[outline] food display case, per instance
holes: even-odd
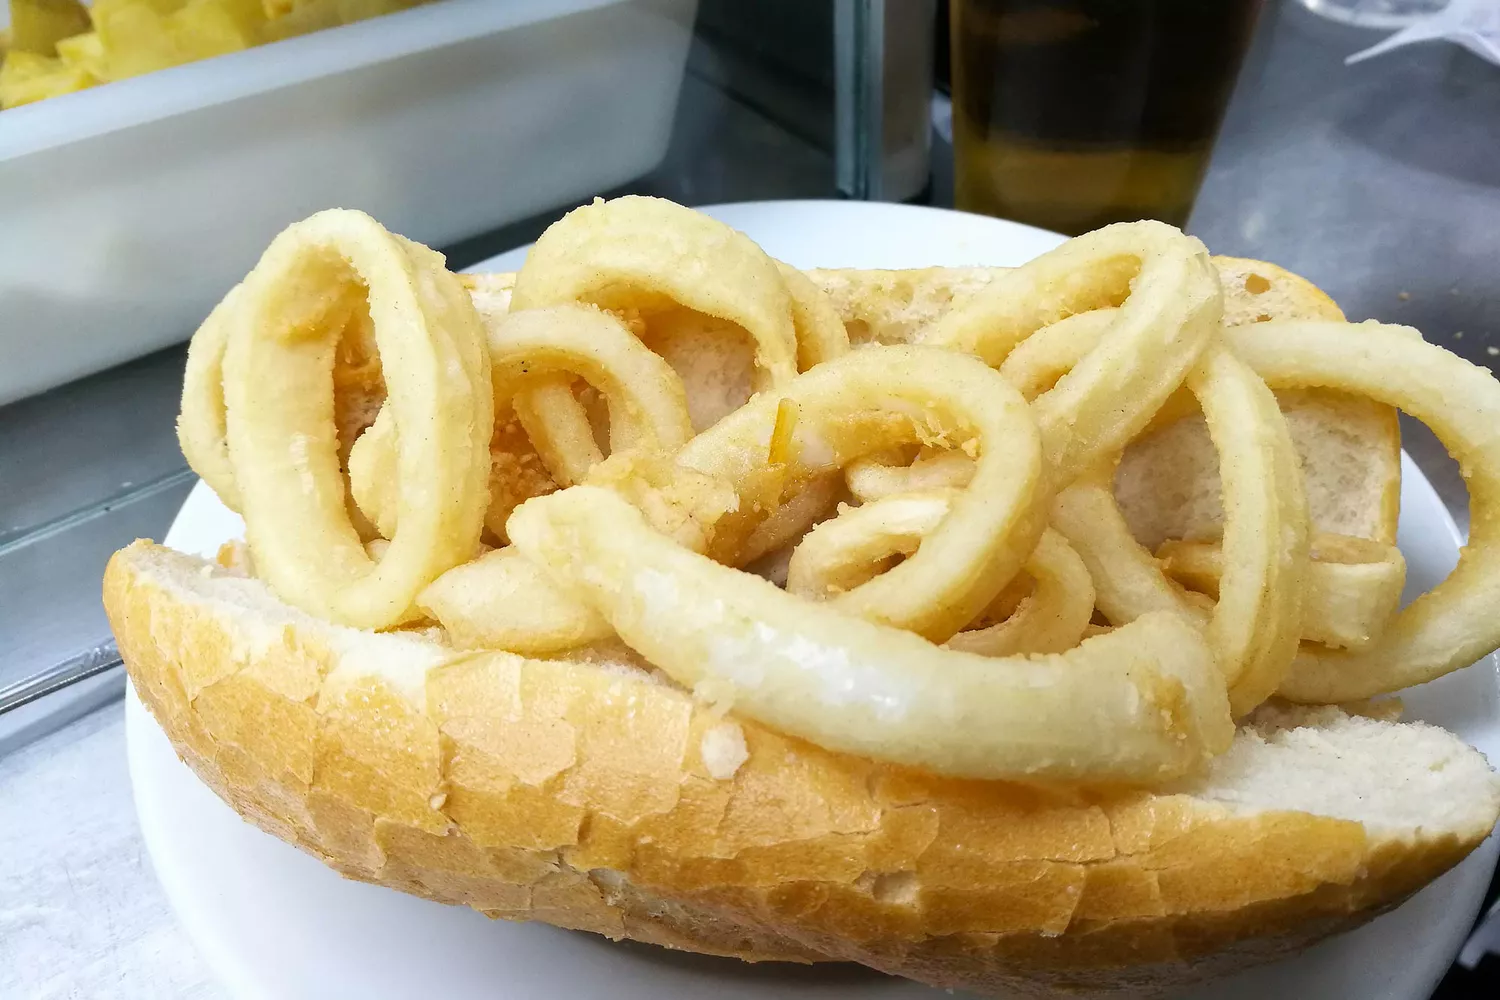
[[[644,176],[666,156],[692,34],[696,0],[645,0],[641,2],[447,0],[117,81],[9,109],[0,128],[0,258],[7,262],[0,284],[0,404],[182,340],[276,231],[323,206],[362,208],[423,243],[445,246]]]
[[[13,25],[0,7],[0,52],[23,54],[1,73],[0,210],[0,997],[334,997],[353,982],[368,996],[492,996],[498,981],[516,998],[571,995],[914,998],[943,995],[852,966],[736,965],[532,926],[494,946],[496,925],[473,913],[338,879],[320,863],[245,825],[186,770],[127,685],[99,594],[110,554],[141,536],[208,553],[237,524],[185,464],[176,433],[188,338],[281,230],[325,207],[361,209],[398,234],[440,251],[451,270],[516,271],[533,241],[571,209],[627,194],[667,197],[750,234],[770,257],[798,268],[1017,265],[1061,242],[1059,234],[953,212],[954,170],[947,3],[849,0],[428,0],[12,0]],[[1319,17],[1301,0],[1267,0],[1186,230],[1218,253],[1277,262],[1317,283],[1354,322],[1371,317],[1421,328],[1427,340],[1500,372],[1500,302],[1491,271],[1500,251],[1499,69],[1449,45],[1413,46],[1346,68],[1380,33]],[[1473,930],[1476,910],[1495,907],[1494,839],[1396,914],[1317,950],[1308,961],[1191,995],[1211,1000],[1271,994],[1457,1000],[1491,991],[1498,962]],[[1409,582],[1441,579],[1470,531],[1464,476],[1430,431],[1403,418],[1403,494],[1422,519],[1404,531],[1442,551],[1410,559]],[[1418,688],[1412,704],[1490,741],[1500,716],[1492,660],[1458,686]],[[898,878],[867,871],[859,884],[898,902],[909,887]],[[1048,37],[1058,24],[1041,17],[1017,37]]]

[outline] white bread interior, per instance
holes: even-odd
[[[1331,389],[1278,392],[1277,396],[1304,465],[1312,529],[1393,543],[1399,511],[1400,431],[1395,409]],[[1201,415],[1194,414],[1158,428],[1135,441],[1123,457],[1116,479],[1117,498],[1134,535],[1153,552],[1167,539],[1214,540],[1221,534],[1223,518],[1217,457]],[[824,269],[807,272],[831,299],[855,342],[904,343],[948,310],[970,298],[1007,269],[999,268],[931,268],[893,271]],[[1242,326],[1270,320],[1345,319],[1335,303],[1312,283],[1275,265],[1250,259],[1214,256],[1224,292],[1225,325]]]
[[[283,604],[261,583],[142,540],[114,555],[104,578],[105,606],[137,690],[185,762],[245,818],[350,876],[509,919],[534,920],[677,948],[757,960],[849,960],[946,988],[1041,996],[1053,990],[1154,994],[1299,948],[1387,909],[1461,859],[1489,833],[1500,813],[1500,783],[1481,755],[1442,730],[1349,715],[1338,709],[1265,708],[1206,773],[1166,790],[1054,790],[952,780],[836,754],[711,710],[616,653],[547,661],[448,648],[437,630],[375,633],[334,626]]]

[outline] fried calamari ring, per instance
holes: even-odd
[[[1260,704],[1276,690],[1291,663],[1301,637],[1302,596],[1309,552],[1309,526],[1300,459],[1275,397],[1264,381],[1227,349],[1215,345],[1190,374],[1186,384],[1204,412],[1211,440],[1219,454],[1225,520],[1222,547],[1226,567],[1207,636],[1230,686],[1230,700],[1237,716]]]
[[[796,298],[789,294],[783,268],[743,234],[705,215],[661,199],[631,196],[578,208],[547,229],[534,246],[517,276],[511,303],[513,311],[582,301],[637,315],[690,310],[744,331],[754,345],[756,369],[761,386],[780,385],[797,372],[799,317],[808,328],[808,354],[819,357],[838,350],[826,321],[830,318],[843,330],[830,305],[819,311],[816,287]],[[582,404],[565,398],[558,385],[522,388],[516,393],[516,409],[541,456],[564,486],[577,481],[599,458],[590,436],[581,433],[587,422]],[[711,406],[702,415],[705,427],[721,415]],[[706,403],[696,395],[692,402],[695,415]]]
[[[790,297],[797,347],[797,366],[799,371],[803,371],[846,354],[850,348],[847,331],[839,315],[822,289],[798,269],[777,260],[777,267]]]
[[[1273,394],[1258,376],[1221,345],[1209,349],[1186,383],[1204,411],[1212,440],[1219,452],[1226,515],[1223,544],[1225,568],[1217,604],[1207,624],[1209,642],[1230,686],[1230,701],[1238,718],[1274,692],[1292,661],[1301,633],[1301,602],[1308,557],[1308,526],[1299,459]],[[1182,592],[1167,581],[1153,558],[1131,535],[1113,498],[1111,474],[1096,471],[1058,497],[1051,521],[1082,556],[1094,580],[1099,608],[1117,626],[1152,611],[1174,608],[1195,617]]]
[[[227,347],[232,316],[237,309],[242,286],[235,285],[213,309],[191,339],[187,355],[177,433],[181,449],[190,466],[214,491],[227,508],[238,513],[242,506],[227,445],[223,382],[223,358]]]
[[[1347,535],[1321,533],[1313,534],[1303,600],[1302,639],[1338,648],[1359,649],[1378,639],[1397,609],[1405,578],[1406,563],[1396,546]],[[1157,557],[1168,575],[1183,585],[1217,599],[1223,567],[1222,551],[1217,543],[1167,540],[1158,550]]]
[[[889,496],[858,507],[848,508],[808,533],[794,551],[787,569],[787,592],[813,600],[826,600],[861,585],[878,575],[894,557],[910,556],[947,515],[958,490],[937,490]],[[1029,591],[999,624],[957,633],[945,644],[950,648],[994,656],[1015,654],[1064,652],[1078,644],[1094,610],[1093,586],[1083,562],[1059,534],[1048,530],[1023,567],[1034,583]]]
[[[609,434],[612,454],[634,448],[675,451],[693,435],[681,380],[665,361],[642,345],[621,322],[606,312],[585,306],[565,305],[514,312],[492,330],[489,340],[497,398],[517,398],[536,376],[578,375],[599,391],[609,412]],[[601,459],[587,416],[577,407],[582,423],[576,427],[569,423],[567,402],[577,402],[568,386],[549,379],[540,395],[533,392],[525,407],[518,404],[517,411],[529,434],[535,424],[545,424],[554,432],[563,426],[572,442],[566,456],[553,452],[559,439],[550,437],[545,444],[533,437],[545,467],[562,486],[581,481]]]
[[[589,470],[605,458],[595,438],[592,422],[574,395],[572,378],[565,374],[541,374],[517,389],[511,401],[518,419],[551,478],[560,488],[583,482]]]
[[[1098,460],[1121,449],[1145,427],[1155,413],[1182,383],[1219,326],[1224,304],[1217,274],[1201,242],[1164,223],[1143,221],[1112,225],[1077,238],[999,277],[962,305],[940,318],[921,335],[921,342],[975,354],[997,368],[1016,347],[1038,331],[1078,313],[1117,305],[1096,346],[1034,402],[1048,464],[1060,488]]]
[[[555,435],[537,449],[544,466],[556,482],[579,482],[602,457],[580,406],[577,411],[583,426],[574,428],[568,423],[574,411],[563,402],[576,403],[567,379],[578,375],[602,392],[609,413],[611,448],[618,451],[639,447],[670,451],[679,448],[692,435],[681,381],[666,362],[643,346],[617,318],[590,306],[569,305],[508,313],[487,334],[494,398],[502,405],[540,378],[546,391],[557,390],[556,398],[545,393],[531,398],[533,406],[555,403],[562,416],[547,412],[533,416],[535,421],[568,428],[570,436],[586,436],[587,447],[579,440],[557,452],[552,449],[561,439]],[[394,526],[390,501],[395,482],[388,457],[395,451],[395,439],[383,415],[355,444],[349,462],[352,493],[363,512],[384,534]],[[517,413],[529,434],[532,427],[524,413]],[[589,466],[575,464],[587,455]]]
[[[338,623],[367,628],[389,627],[410,617],[417,593],[439,575],[476,555],[487,500],[488,444],[493,418],[489,366],[481,324],[462,285],[446,269],[442,256],[392,234],[361,212],[323,211],[282,231],[244,281],[232,321],[222,368],[229,451],[256,569],[287,602]],[[382,558],[372,562],[346,512],[331,376],[343,322],[330,323],[344,294],[363,286],[388,387],[385,407],[404,441],[397,447],[400,527]]]
[[[222,367],[233,315],[240,307],[241,286],[236,285],[214,308],[191,339],[188,350],[177,430],[180,447],[190,466],[215,492],[227,508],[239,513],[241,504],[228,451]],[[330,328],[343,328],[360,304],[361,294],[350,289],[330,289],[335,300],[328,303],[327,323]],[[334,371],[336,383],[341,371],[336,364]]]
[[[767,384],[781,384],[797,374],[797,346],[791,300],[776,262],[747,237],[717,220],[663,199],[629,196],[576,208],[547,229],[532,248],[516,279],[511,302],[512,311],[584,301],[610,309],[683,307],[733,324],[744,330],[755,344],[755,361]]]
[[[690,552],[653,530],[637,510],[610,491],[583,486],[527,501],[509,524],[516,546],[595,607],[630,646],[694,693],[785,732],[835,750],[968,778],[1150,783],[1186,773],[1228,746],[1233,734],[1223,683],[1197,630],[1174,615],[1149,616],[1065,654],[998,659],[943,649],[900,629],[875,624],[787,594],[768,582]]]
[[[1018,344],[1006,357],[998,369],[1028,400],[1033,400],[1052,389],[1077,363],[1099,345],[1118,318],[1118,309],[1106,307],[1072,315],[1044,327]]]
[[[830,599],[866,583],[884,571],[895,557],[908,557],[917,550],[924,536],[934,530],[947,515],[958,492],[954,490],[940,490],[888,496],[873,502],[841,509],[837,516],[811,529],[794,550],[787,567],[787,591],[817,601]]]
[[[496,648],[529,655],[543,655],[573,648],[613,636],[613,629],[588,605],[557,586],[551,578],[512,546],[491,551],[477,560],[455,567],[436,579],[418,595],[418,606],[443,626],[454,646],[469,648]]]
[[[1113,465],[1107,463],[1086,474],[1057,496],[1053,505],[1051,525],[1065,537],[1083,561],[1094,584],[1096,606],[1113,625],[1122,625],[1151,612],[1177,612],[1206,625],[1207,619],[1167,578],[1149,552],[1134,539],[1112,493]]]
[[[963,488],[973,476],[973,460],[961,451],[939,450],[927,454],[920,454],[907,466],[884,461],[885,456],[873,456],[851,463],[845,471],[846,483],[852,495],[865,504],[888,496],[947,488]]]
[[[1084,638],[1094,611],[1094,586],[1088,570],[1079,555],[1057,531],[1049,529],[1043,533],[1036,549],[1025,564],[1025,570],[1034,582],[1031,591],[1006,619],[990,626],[958,632],[946,644],[948,648],[997,657],[1028,653],[1063,653],[1075,647]]]
[[[795,405],[798,415],[787,475],[793,480],[836,469],[857,458],[916,440],[953,443],[977,454],[972,481],[956,499],[947,518],[907,561],[835,599],[841,610],[942,641],[976,617],[1023,565],[1044,528],[1040,445],[1029,407],[1002,377],[975,359],[955,352],[925,347],[867,347],[811,369],[778,391],[763,393],[688,443],[678,455],[679,465],[740,486],[761,478],[783,400]]]
[[[1387,693],[1431,680],[1467,665],[1500,645],[1500,466],[1500,385],[1488,371],[1424,341],[1409,328],[1367,323],[1357,325],[1325,322],[1270,322],[1246,331],[1226,330],[1230,344],[1273,388],[1328,387],[1350,392],[1398,408],[1429,426],[1459,463],[1470,493],[1471,534],[1455,569],[1441,584],[1400,611],[1387,627],[1380,641],[1360,651],[1304,648],[1278,693],[1301,702],[1343,702]]]
[[[569,305],[510,313],[488,331],[494,397],[503,403],[539,380],[576,403],[568,378],[579,375],[600,391],[608,409],[612,451],[623,456],[634,448],[671,453],[691,436],[681,382],[665,361],[648,350],[615,317],[590,306]],[[531,565],[506,548],[448,572],[419,595],[419,605],[441,623],[460,645],[497,647],[532,654],[553,652],[609,636],[610,630],[597,615],[545,582]],[[349,464],[360,503],[372,502],[393,481],[375,457],[391,443],[375,428],[356,444]],[[565,465],[585,449],[576,446],[571,456],[540,454],[554,478],[573,477],[581,481],[602,460],[586,419],[582,428],[595,457],[588,468]],[[383,528],[389,507],[368,512]],[[562,405],[564,419],[572,410]]]

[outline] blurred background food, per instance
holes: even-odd
[[[62,51],[92,39],[105,53],[128,52],[130,77],[0,113],[0,328],[0,404],[184,338],[276,232],[293,220],[330,205],[359,208],[428,245],[444,247],[634,180],[656,167],[669,147],[698,0],[330,0],[163,0],[97,0],[88,10],[97,29],[63,38]],[[222,36],[116,32],[116,13],[143,13],[153,31],[213,23],[208,13],[233,2],[259,30],[235,35],[226,21],[220,45],[328,24],[328,29],[150,73],[187,52],[183,39]],[[38,45],[38,30],[25,28],[22,41]],[[177,5],[167,16],[143,3]],[[339,20],[389,11],[350,25]],[[27,55],[62,64],[62,56]]]
[[[7,109],[110,82],[416,6],[427,0],[96,0],[89,6],[77,0],[10,0],[10,29],[0,44],[4,60],[0,67],[0,106]]]

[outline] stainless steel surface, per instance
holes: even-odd
[[[933,83],[933,50],[936,9],[932,0],[834,0],[835,132],[836,184],[843,195],[862,200],[901,201],[918,196],[927,186],[930,173],[931,125],[929,110]]]
[[[27,500],[38,500],[58,467],[68,475],[59,476],[59,516],[12,537],[0,547],[0,687],[8,687],[49,670],[93,646],[109,632],[100,601],[100,579],[112,551],[140,536],[159,537],[193,484],[177,457],[175,469],[147,482],[144,487],[120,491],[119,480],[137,474],[129,469],[146,467],[155,438],[172,440],[171,416],[155,414],[145,405],[135,412],[134,439],[146,456],[129,461],[135,446],[129,436],[122,436],[114,451],[99,450],[94,457],[99,463],[118,466],[112,474],[97,477],[94,487],[111,491],[89,503],[86,483],[72,476],[77,431],[69,423],[44,429],[50,449],[37,451],[35,464],[22,467],[15,479],[29,484]],[[0,716],[0,753],[70,718],[97,707],[101,695],[117,696],[122,689],[120,679],[98,678]],[[15,438],[4,410],[0,410],[0,427],[6,428],[0,447],[8,453]],[[110,373],[97,377],[101,389],[109,389]],[[70,407],[77,402],[78,393],[64,397]],[[131,416],[119,421],[131,426]]]
[[[122,666],[120,654],[113,640],[108,639],[37,674],[0,689],[0,715],[20,709],[42,698],[66,688]]]
[[[1341,59],[1380,35],[1327,22],[1288,1],[1268,10],[1190,226],[1217,252],[1264,257],[1306,274],[1336,297],[1353,319],[1373,317],[1418,325],[1431,339],[1488,365],[1500,354],[1500,294],[1494,272],[1500,246],[1500,71],[1449,45],[1422,45],[1346,69]],[[60,715],[51,696],[3,718],[22,725],[8,736],[0,725],[0,997],[216,998],[223,995],[171,913],[145,859],[129,795],[116,676],[76,684]],[[180,347],[0,412],[0,687],[74,654],[104,633],[97,584],[107,553],[140,534],[160,537],[186,490],[172,429],[182,358]],[[699,44],[684,93],[671,151],[663,168],[634,188],[691,202],[832,195],[832,149],[760,110],[788,97],[768,84],[750,102],[726,94],[745,67]],[[1461,479],[1431,437],[1408,432],[1407,446],[1456,512],[1467,517]],[[547,220],[538,219],[450,250],[457,265],[533,238]],[[45,727],[103,703],[109,704],[39,738]],[[935,198],[952,188],[938,175]],[[64,531],[39,530],[68,517]]]

